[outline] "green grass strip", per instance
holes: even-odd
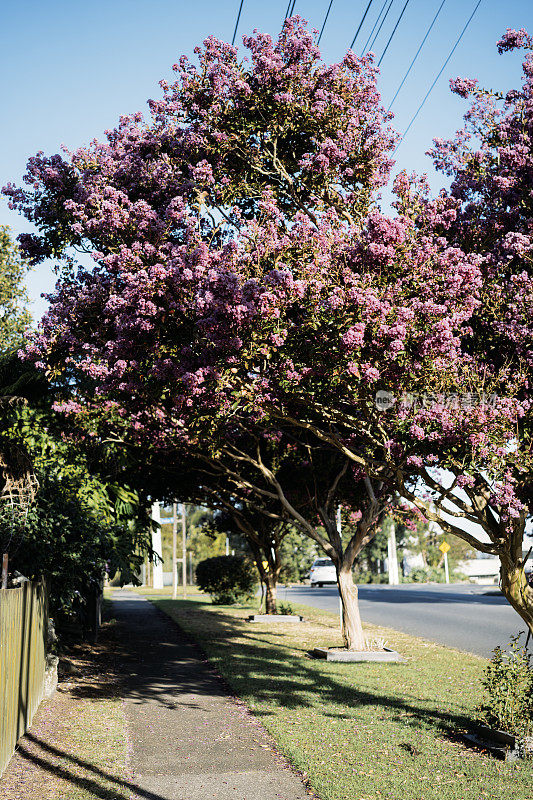
[[[307,652],[314,647],[339,645],[338,620],[333,614],[294,604],[294,612],[303,613],[307,621],[302,625],[246,623],[245,618],[253,609],[210,605],[206,598],[183,601],[151,597],[152,601],[197,640],[215,667],[270,732],[282,753],[303,773],[322,800],[533,800],[533,762],[510,763],[499,761],[465,747],[458,734],[467,727],[482,693],[479,681],[486,660],[388,629],[367,626],[368,636],[385,638],[388,646],[400,651],[409,660],[401,664],[341,664],[310,659]]]

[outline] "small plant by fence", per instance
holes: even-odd
[[[0,590],[0,776],[5,769],[14,751],[17,740],[31,724],[34,714],[43,698],[47,661],[46,647],[48,622],[47,596],[44,584],[27,582],[18,588]]]

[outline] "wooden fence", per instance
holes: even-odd
[[[26,582],[19,588],[0,590],[0,776],[13,754],[18,738],[30,727],[34,714],[43,698],[46,668],[46,647],[48,618],[47,597],[44,584]]]

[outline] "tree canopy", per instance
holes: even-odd
[[[19,250],[12,237],[8,226],[0,226],[0,351],[6,351],[22,344],[23,334],[29,326],[31,319],[28,308],[29,301],[26,288],[23,281],[28,265],[21,259]]]
[[[332,557],[337,567],[349,646],[363,639],[353,612],[352,564],[361,547],[373,538],[398,491],[430,519],[484,552],[497,554],[502,562],[502,589],[532,628],[533,593],[524,579],[521,547],[532,499],[531,444],[531,127],[533,123],[531,55],[525,56],[523,89],[501,97],[478,89],[474,81],[457,80],[455,90],[475,97],[466,118],[482,147],[466,131],[451,143],[436,142],[435,159],[454,179],[451,190],[430,198],[423,179],[400,174],[394,182],[395,215],[380,212],[378,191],[388,179],[395,136],[380,102],[371,54],[360,58],[349,51],[340,64],[325,65],[303,22],[287,20],[276,44],[259,32],[245,39],[251,64],[238,63],[236,49],[209,37],[197,51],[198,67],[181,58],[173,85],[162,82],[163,99],[151,102],[151,120],[125,116],[106,139],[68,155],[30,158],[25,188],[6,187],[11,203],[35,223],[40,233],[20,238],[25,255],[34,263],[50,255],[64,260],[66,271],[29,353],[68,394],[62,407],[96,433],[102,427],[119,442],[143,446],[171,462],[184,452],[220,465],[253,503],[273,502]],[[353,537],[345,544],[336,530],[335,511],[342,502],[358,517]],[[505,34],[499,49],[532,45],[522,30]],[[76,267],[72,259],[77,248],[92,253],[94,268]],[[478,536],[460,520],[475,524],[487,536]]]

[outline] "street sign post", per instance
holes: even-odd
[[[439,550],[443,553],[444,557],[445,578],[447,585],[450,582],[449,577],[449,573],[448,558],[447,554],[450,549],[450,545],[444,540],[439,547]]]

